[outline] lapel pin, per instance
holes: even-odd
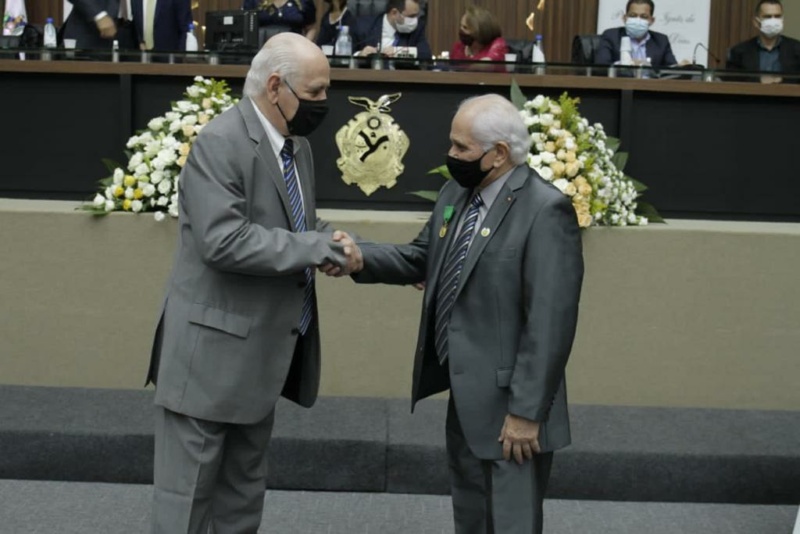
[[[482,237],[487,237],[490,235],[491,231],[488,227],[484,227],[483,229],[482,227],[481,233],[480,231]]]

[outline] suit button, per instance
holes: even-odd
[[[300,332],[299,328],[292,328],[291,333],[293,335],[299,335],[300,333]]]

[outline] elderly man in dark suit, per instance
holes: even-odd
[[[171,51],[183,51],[186,47],[186,36],[190,25],[193,21],[191,11],[191,0],[131,0],[133,20],[139,45],[142,50]]]
[[[267,474],[267,449],[273,427],[276,401],[282,395],[306,407],[315,403],[320,379],[320,344],[314,273],[317,266],[333,264],[348,270],[359,267],[355,248],[334,240],[330,226],[316,218],[314,171],[311,150],[305,136],[312,132],[325,115],[330,71],[326,57],[314,43],[295,33],[281,33],[270,40],[252,61],[241,102],[209,123],[197,137],[181,175],[178,247],[155,337],[148,379],[156,383],[156,406],[153,532],[161,534],[207,534],[210,526],[215,534],[256,533],[261,521]]]
[[[358,283],[426,284],[414,369],[412,402],[450,388],[446,433],[456,534],[529,534],[542,532],[542,506],[554,452],[570,443],[565,377],[565,369],[575,334],[583,269],[581,238],[575,211],[569,199],[525,164],[530,144],[529,133],[516,108],[502,96],[488,95],[464,101],[453,119],[447,165],[453,177],[442,189],[427,224],[414,241],[406,245],[359,243],[363,258],[363,270],[353,276]]]
[[[632,45],[631,55],[635,65],[649,65],[655,68],[674,66],[678,63],[674,55],[667,35],[649,30],[655,20],[654,16],[655,8],[653,0],[628,0],[626,7],[626,13],[623,17],[625,26],[606,30],[603,34],[599,47],[595,55],[595,63],[599,65],[610,65],[620,61],[621,53],[621,42],[623,37],[629,37]],[[688,60],[682,63],[687,64]]]
[[[63,39],[75,39],[77,49],[110,49],[118,31],[116,20],[119,14],[120,6],[119,0],[70,0],[73,8],[63,27]]]
[[[782,35],[784,28],[782,3],[778,0],[761,0],[757,5],[753,23],[760,35],[734,46],[729,52],[726,65],[727,70],[735,70],[755,72],[768,72],[773,74],[761,76],[759,79],[764,83],[777,83],[782,81],[781,73],[790,74],[800,74],[800,41]]]
[[[431,49],[425,35],[425,24],[421,21],[421,0],[388,0],[384,14],[376,17],[365,25],[360,27],[361,41],[355,45],[358,55],[366,56],[379,52],[384,55],[391,57],[395,55],[400,48],[416,47],[418,59],[429,60],[432,56]]]

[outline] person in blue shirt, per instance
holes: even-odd
[[[258,10],[259,36],[261,44],[274,35],[283,32],[294,32],[305,36],[311,40],[315,41],[316,8],[313,0],[243,0],[242,10]]]
[[[347,9],[347,0],[324,0],[330,7],[321,20],[318,34],[316,39],[316,43],[321,46],[326,45],[334,45],[338,36],[342,26],[347,26],[354,43],[359,42],[356,35],[357,25],[357,21],[355,15]]]

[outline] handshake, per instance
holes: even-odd
[[[360,272],[363,268],[363,258],[360,249],[351,236],[345,232],[337,230],[333,234],[333,241],[343,245],[343,252],[346,258],[346,264],[341,266],[331,263],[327,263],[319,266],[319,271],[329,276],[336,277],[341,277]]]

